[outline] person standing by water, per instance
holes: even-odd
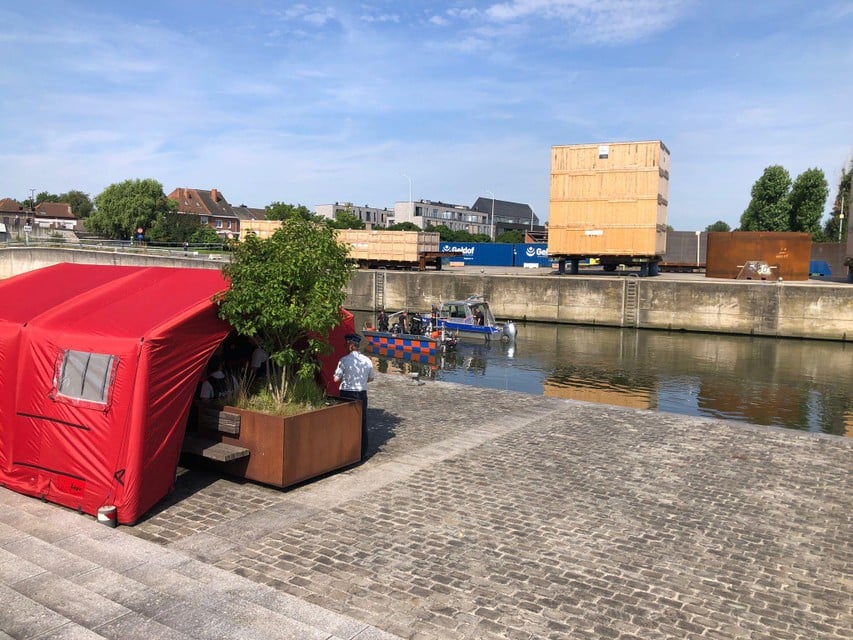
[[[386,332],[389,330],[389,326],[388,317],[383,307],[379,313],[377,320],[378,330],[382,332]]]
[[[367,384],[375,379],[375,374],[372,361],[358,350],[361,339],[360,335],[354,333],[345,335],[348,352],[339,362],[333,376],[334,381],[340,384],[339,395],[344,398],[359,399],[362,405],[361,446],[361,459],[364,460],[367,450],[368,439],[367,426],[367,408],[368,404],[367,389]]]

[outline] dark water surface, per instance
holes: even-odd
[[[706,416],[853,437],[853,344],[836,342],[528,323],[519,325],[515,344],[486,343],[474,338],[461,341],[456,352],[441,353],[434,364],[413,363],[375,356],[366,348],[361,350],[374,357],[379,371],[406,375],[417,371],[422,379],[434,379],[476,386],[697,416]],[[372,315],[356,312],[357,327]]]

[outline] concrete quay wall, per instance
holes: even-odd
[[[529,275],[519,268],[518,273],[417,272],[357,270],[347,290],[347,307],[357,310],[371,311],[382,304],[388,309],[428,310],[434,301],[463,298],[473,294],[485,295],[498,318],[560,323],[849,341],[853,340],[853,286],[843,283],[781,282],[720,280],[671,274],[650,278],[541,274]],[[184,255],[182,251],[149,253],[77,249],[58,247],[12,247],[0,249],[0,279],[62,262],[140,266],[163,266],[220,269],[223,261]]]
[[[720,280],[700,278],[674,279],[661,277],[643,278],[616,276],[485,274],[359,271],[350,283],[347,303],[352,309],[371,310],[381,305],[382,294],[386,309],[429,310],[431,302],[464,298],[473,294],[485,295],[497,318],[576,324],[849,341],[853,339],[853,287],[847,284]]]

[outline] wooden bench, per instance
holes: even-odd
[[[249,449],[228,444],[214,440],[193,435],[187,435],[184,439],[182,447],[182,452],[200,456],[204,458],[219,462],[228,462],[249,456],[250,452]]]

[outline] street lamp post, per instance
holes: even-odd
[[[490,231],[490,237],[493,242],[495,239],[494,216],[494,212],[495,198],[494,193],[488,190],[485,191],[490,194],[492,202],[491,203]]]
[[[409,216],[414,217],[412,205],[412,180],[407,174],[403,173],[402,176],[408,180],[409,188]]]

